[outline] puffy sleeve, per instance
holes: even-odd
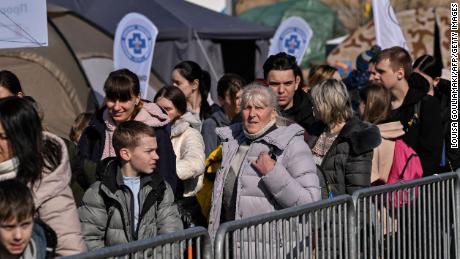
[[[310,149],[303,139],[303,136],[296,136],[291,141],[283,152],[286,152],[281,161],[277,161],[272,171],[262,177],[263,181],[278,203],[285,208],[295,206],[320,200],[321,196],[319,183],[319,179],[316,172],[316,166],[313,160]]]
[[[185,180],[199,175],[204,173],[205,166],[204,162],[205,162],[204,146],[203,139],[200,133],[194,129],[190,128],[182,134],[186,134],[180,137],[184,138],[180,147],[180,154],[179,154],[176,162],[177,174],[181,180]]]
[[[86,191],[82,201],[82,206],[80,206],[78,210],[81,223],[82,227],[82,231],[84,238],[89,250],[95,250],[93,249],[103,248],[105,245],[104,238],[108,219],[107,212],[104,201],[99,192],[100,182],[96,182]]]
[[[40,219],[51,227],[56,233],[58,238],[58,242],[56,252],[58,256],[65,256],[77,254],[86,251],[86,247],[81,234],[81,227],[74,199],[70,187],[67,185],[56,195],[49,197],[40,204],[38,206],[38,212]],[[42,187],[46,189],[46,186]]]

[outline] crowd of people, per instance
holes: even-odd
[[[237,74],[224,74],[217,83],[218,103],[211,105],[207,101],[211,85],[210,74],[193,61],[184,61],[176,65],[171,73],[172,84],[162,87],[151,101],[141,99],[139,79],[133,72],[123,69],[111,72],[104,83],[105,105],[96,111],[79,115],[70,131],[69,138],[62,138],[48,132],[42,120],[44,115],[38,103],[24,92],[16,75],[6,70],[0,71],[0,258],[26,258],[31,254],[40,259],[47,255],[65,256],[142,239],[195,226],[207,227],[212,238],[222,223],[352,193],[359,189],[393,182],[404,174],[409,177],[424,176],[459,170],[460,162],[458,149],[450,149],[450,81],[442,77],[442,64],[432,56],[425,55],[413,60],[404,48],[394,47],[382,50],[375,47],[358,56],[356,69],[343,79],[336,68],[326,65],[313,66],[305,80],[295,58],[285,53],[272,54],[263,65],[263,79],[248,84]],[[394,155],[396,151],[414,153],[418,158],[410,161],[410,173],[398,168],[401,157]]]

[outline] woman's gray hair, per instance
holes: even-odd
[[[274,92],[270,87],[263,86],[257,83],[253,83],[244,87],[241,99],[241,105],[242,111],[250,101],[251,102],[256,105],[259,105],[269,107],[273,107],[278,114],[278,106],[276,94]]]
[[[311,91],[311,95],[313,100],[313,104],[316,111],[322,121],[328,125],[345,122],[349,120],[353,116],[353,112],[351,104],[351,100],[348,91],[345,86],[342,82],[335,79],[328,79],[313,87]]]

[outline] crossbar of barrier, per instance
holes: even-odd
[[[356,217],[357,235],[356,239],[357,257],[365,259],[370,258],[458,258],[459,248],[458,244],[459,216],[460,208],[458,199],[459,191],[459,175],[455,173],[446,173],[409,181],[358,190],[353,195]]]
[[[325,200],[277,211],[240,220],[223,223],[218,230],[214,243],[214,255],[215,259],[230,258],[320,258],[322,257],[329,258],[353,258],[354,250],[354,232],[354,211],[349,209],[352,204],[351,196],[343,195],[330,200]]]
[[[89,252],[66,257],[66,259],[91,259],[114,258],[184,258],[189,259],[196,258],[211,259],[211,255],[212,247],[207,230],[202,227],[196,227],[176,232],[162,235],[151,238],[99,249]]]

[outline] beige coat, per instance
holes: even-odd
[[[39,217],[55,231],[58,237],[58,242],[56,252],[58,256],[66,256],[80,253],[86,250],[81,233],[81,227],[76,207],[71,189],[69,185],[71,177],[71,172],[67,149],[63,140],[56,136],[50,133],[45,133],[45,137],[54,141],[61,146],[62,157],[58,167],[52,172],[44,172],[41,181],[35,184],[33,188],[33,193],[34,201]]]
[[[389,174],[392,164],[394,156],[395,141],[394,140],[400,136],[404,135],[403,125],[398,121],[393,122],[377,125],[378,129],[379,128],[382,141],[378,147],[374,149],[373,154],[372,166],[371,177],[371,184],[377,181],[385,183],[387,182]]]
[[[205,165],[205,154],[204,152],[205,148],[203,139],[200,133],[197,129],[200,125],[200,121],[195,118],[189,111],[183,115],[173,124],[171,132],[171,141],[176,157],[176,171],[178,176],[184,183],[184,197],[188,197],[195,196],[197,192],[203,187],[203,181]]]

